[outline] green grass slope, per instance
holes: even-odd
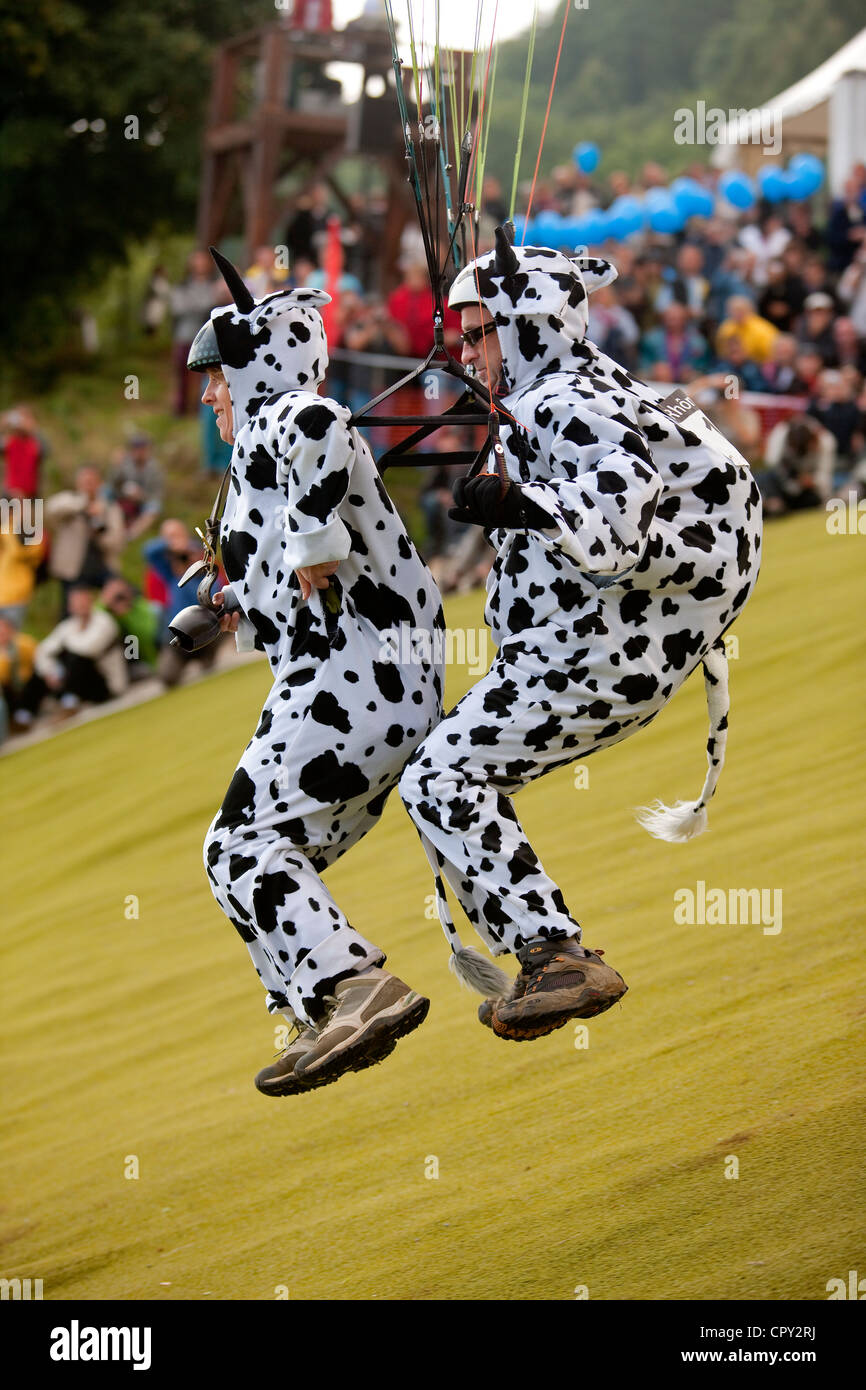
[[[62,735],[2,760],[7,921],[2,933],[3,1275],[42,1278],[46,1299],[293,1299],[571,1299],[582,1285],[591,1299],[825,1299],[827,1281],[862,1265],[863,1020],[862,907],[862,538],[830,536],[814,514],[768,528],[763,579],[738,626],[729,757],[705,836],[680,847],[652,841],[632,820],[633,805],[695,794],[703,777],[706,710],[698,676],[647,731],[586,764],[588,788],[565,769],[524,791],[516,803],[530,836],[595,946],[602,945],[631,986],[623,1004],[587,1025],[587,1047],[573,1026],[524,1046],[501,1042],[475,1022],[475,1000],[449,975],[443,934],[426,914],[432,883],[414,830],[395,797],[376,831],[329,873],[329,883],[356,925],[387,948],[391,968],[432,997],[429,1020],[382,1065],[305,1096],[269,1101],[254,1091],[252,1076],[274,1053],[273,1025],[243,944],[217,910],[201,866],[200,843],[255,721],[269,675],[257,664]],[[703,879],[708,887],[781,889],[783,930],[767,935],[760,925],[677,925],[674,893]],[[481,626],[479,595],[449,604],[450,625]],[[448,694],[455,700],[472,678],[453,667]]]

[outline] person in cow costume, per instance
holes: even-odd
[[[222,617],[222,629],[237,631],[239,646],[264,650],[274,678],[256,729],[247,745],[203,845],[206,871],[217,902],[244,940],[267,993],[267,1008],[298,1025],[287,1049],[255,1078],[260,1092],[276,1096],[305,1091],[382,1060],[426,1015],[430,1002],[382,968],[385,953],[352,927],[319,876],[377,823],[406,759],[441,716],[443,622],[439,592],[384,490],[369,451],[342,405],[316,394],[329,360],[320,308],[330,296],[311,288],[278,291],[255,303],[232,263],[213,253],[236,302],[214,310],[191,347],[188,366],[209,375],[202,401],[213,407],[222,438],[234,444],[220,535],[222,561],[239,615]],[[388,635],[405,623],[428,638],[414,662],[399,665],[388,657]]]
[[[489,671],[414,751],[399,786],[433,868],[439,911],[458,975],[479,984],[461,965],[461,945],[450,914],[442,875],[492,954],[515,953],[522,968],[513,982],[505,973],[478,1013],[500,1038],[525,1041],[610,1007],[628,988],[619,973],[581,944],[581,926],[528,843],[510,796],[541,775],[623,740],[653,721],[699,663],[703,663],[711,725],[706,780],[698,801],[645,809],[640,818],[649,831],[666,840],[684,840],[702,831],[723,758],[728,709],[726,656],[722,636],[742,610],[758,578],[762,506],[747,462],[681,390],[666,400],[586,341],[588,294],[615,279],[616,268],[601,259],[571,257],[540,247],[515,248],[503,228],[497,228],[495,249],[460,270],[450,289],[449,306],[462,312],[463,360],[494,395],[503,419],[498,467],[455,484],[456,517],[485,527],[496,552],[484,613],[498,651]]]

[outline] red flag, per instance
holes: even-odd
[[[315,32],[329,32],[332,28],[332,13],[331,0],[295,0],[294,11],[290,27]]]
[[[331,296],[332,302],[322,307],[322,315],[326,336],[330,346],[339,346],[340,337],[339,324],[339,289],[344,263],[342,242],[340,235],[341,224],[337,216],[329,216],[326,226],[326,241],[323,256],[323,267],[325,278],[324,289]]]

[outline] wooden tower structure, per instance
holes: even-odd
[[[286,17],[223,42],[215,55],[209,113],[205,134],[197,225],[199,244],[217,244],[224,235],[242,235],[248,257],[259,246],[279,240],[295,200],[317,183],[327,182],[338,201],[351,213],[349,200],[335,177],[335,166],[348,154],[358,154],[376,163],[385,175],[386,201],[384,234],[375,248],[383,287],[392,280],[403,227],[414,216],[397,105],[394,95],[391,45],[385,23],[364,16],[341,30],[300,28]],[[324,68],[331,63],[350,64],[362,69],[362,94],[358,102],[346,105],[341,98],[340,85],[328,77]],[[300,174],[300,185],[291,196],[279,196],[276,185],[294,170]],[[380,78],[381,96],[367,93],[369,78]]]

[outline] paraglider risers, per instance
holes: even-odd
[[[445,346],[441,319],[434,320],[434,345],[423,362],[352,415],[349,423],[353,426],[366,421],[377,426],[419,426],[411,434],[389,449],[376,461],[380,475],[392,464],[407,466],[429,466],[431,458],[408,453],[413,447],[441,427],[457,425],[478,426],[487,421],[488,437],[480,451],[462,450],[448,452],[448,462],[471,465],[470,476],[480,469],[499,433],[500,409],[485,388],[450,354]],[[404,415],[386,416],[372,414],[376,407],[419,378],[430,368],[438,369],[462,382],[466,388],[462,396],[442,413],[435,416]],[[478,402],[476,409],[471,411],[472,402]]]

